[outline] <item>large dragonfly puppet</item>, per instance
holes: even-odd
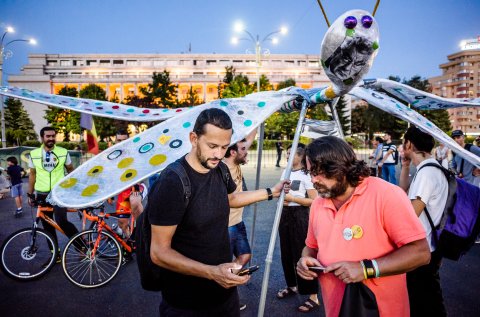
[[[254,93],[242,98],[221,99],[191,108],[171,109],[146,109],[115,103],[41,93],[14,87],[0,87],[0,95],[100,116],[130,121],[163,121],[155,126],[134,137],[109,148],[85,163],[68,175],[52,189],[51,200],[58,205],[79,208],[101,202],[140,181],[160,171],[172,162],[188,152],[191,148],[188,136],[199,113],[206,108],[219,108],[225,110],[233,121],[233,132],[232,143],[239,141],[255,129],[272,114],[278,111],[289,112],[300,109],[302,101],[307,101],[310,107],[328,102],[335,114],[335,102],[339,96],[348,94],[364,100],[388,113],[417,126],[475,165],[480,167],[480,159],[462,148],[441,130],[426,118],[397,100],[402,99],[415,108],[424,109],[441,109],[468,106],[480,106],[480,99],[461,100],[443,98],[423,92],[399,83],[383,79],[363,80],[363,76],[368,72],[379,49],[379,32],[377,22],[371,14],[363,10],[351,10],[340,16],[329,28],[323,40],[321,48],[321,63],[331,82],[330,86],[305,90],[295,87],[288,88],[283,90]],[[385,92],[396,97],[390,97]]]

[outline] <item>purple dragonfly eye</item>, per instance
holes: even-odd
[[[373,18],[370,16],[366,15],[362,17],[361,22],[364,28],[370,28],[373,23]]]
[[[344,26],[348,29],[354,29],[356,27],[357,23],[357,19],[353,16],[347,16],[344,21]]]

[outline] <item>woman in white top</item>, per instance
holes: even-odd
[[[318,310],[319,306],[318,295],[318,280],[307,281],[301,278],[296,274],[296,264],[300,258],[303,250],[308,229],[309,212],[309,208],[313,200],[317,197],[317,192],[314,188],[310,176],[303,171],[302,161],[305,151],[305,145],[300,143],[295,154],[292,167],[292,171],[290,175],[291,185],[289,194],[285,195],[285,200],[279,227],[281,255],[282,264],[287,287],[278,291],[277,298],[282,299],[300,293],[300,294],[309,295],[308,299],[297,308],[301,312],[307,312]],[[289,157],[291,148],[287,149],[287,158]],[[282,175],[281,179],[285,179],[285,170]]]

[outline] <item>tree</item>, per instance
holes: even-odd
[[[109,137],[115,135],[117,128],[118,124],[118,120],[100,117],[95,117],[94,122],[97,134],[102,141]],[[95,99],[93,100],[106,101],[107,99],[106,92],[99,86],[95,84],[89,84],[80,90],[79,95],[80,98]]]
[[[76,111],[58,108],[56,107],[48,107],[48,111],[46,109],[44,118],[48,121],[51,126],[55,128],[57,132],[60,132],[64,134],[65,141],[70,141],[70,133],[81,134],[80,119],[80,113]],[[78,92],[76,88],[72,87],[64,86],[59,90],[58,95],[74,97],[78,97]]]
[[[291,78],[289,78],[284,81],[279,82],[277,86],[276,90],[281,90],[281,89],[293,86],[297,85],[296,84],[295,80]]]
[[[260,77],[260,91],[268,91],[273,90],[273,87],[268,78],[265,74],[262,74]]]
[[[25,140],[33,140],[37,139],[37,135],[34,129],[34,125],[28,114],[24,108],[22,102],[19,100],[8,98],[5,102],[5,114],[4,112],[5,122],[7,143],[11,144],[15,144],[19,147]]]
[[[141,87],[140,90],[144,97],[147,102],[155,104],[163,108],[176,108],[180,106],[177,99],[177,91],[178,85],[172,83],[169,76],[170,73],[166,70],[160,73],[154,72],[152,78],[153,82],[146,87]]]
[[[244,75],[240,74],[239,75],[235,75],[234,79],[227,85],[225,87],[221,93],[221,98],[233,98],[242,97],[251,93],[255,92],[255,86],[250,83],[248,77]]]
[[[193,89],[193,87],[190,87],[185,97],[180,103],[182,107],[188,107],[202,104],[203,102],[203,100],[201,100],[196,90]]]
[[[281,135],[285,136],[289,139],[293,139],[293,138],[299,117],[299,113],[300,112],[296,111],[291,113],[283,113],[277,112],[270,116],[265,122],[265,135]]]

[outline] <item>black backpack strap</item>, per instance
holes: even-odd
[[[431,166],[435,167],[441,170],[444,174],[447,180],[448,188],[448,195],[447,199],[439,225],[435,227],[432,220],[430,215],[426,207],[425,208],[426,214],[433,232],[435,230],[434,238],[436,243],[438,240],[436,229],[442,229],[445,225],[448,217],[454,217],[453,210],[454,206],[455,206],[457,185],[455,176],[452,172],[440,165],[435,163],[427,163],[418,169],[416,173],[424,167]]]
[[[220,161],[219,165],[222,174],[222,178],[226,186],[228,187],[228,184],[230,180],[230,174],[228,166],[225,163],[221,162]]]
[[[167,168],[171,170],[177,174],[181,180],[184,191],[185,208],[186,207],[187,207],[192,193],[191,184],[186,171],[184,167],[181,162],[177,160],[168,166]]]
[[[439,245],[438,240],[437,229],[434,225],[433,221],[429,212],[428,211],[427,207],[425,206],[424,210],[430,225],[432,230],[432,235],[434,240],[435,246],[437,246]]]

